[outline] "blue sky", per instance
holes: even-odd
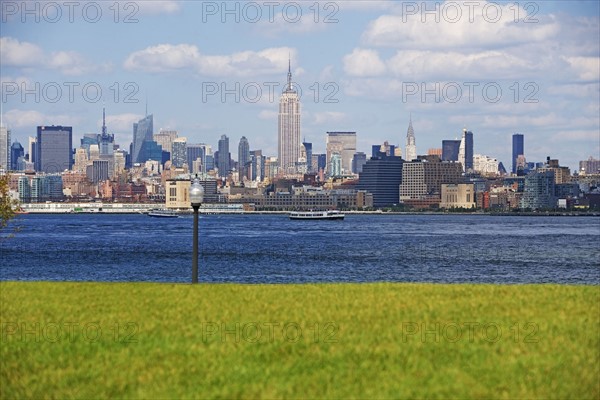
[[[560,159],[561,163],[575,169],[579,160],[600,156],[600,88],[599,7],[597,1],[507,2],[414,2],[380,1],[292,2],[108,1],[74,1],[72,7],[61,1],[25,2],[31,12],[26,14],[21,2],[2,1],[1,24],[2,121],[24,145],[37,125],[72,125],[76,142],[85,133],[100,132],[102,107],[106,106],[108,129],[125,149],[132,140],[132,123],[143,117],[147,98],[149,113],[154,113],[154,129],[176,129],[191,142],[216,144],[221,134],[230,136],[232,154],[236,159],[239,137],[247,136],[251,149],[262,149],[265,155],[276,155],[278,98],[286,78],[288,60],[291,56],[293,78],[302,90],[302,135],[319,153],[325,149],[325,131],[356,130],[359,151],[369,152],[370,145],[386,141],[403,146],[411,113],[419,155],[441,146],[441,140],[460,137],[463,126],[474,132],[475,152],[498,158],[509,169],[512,133],[524,133],[527,161],[542,161],[547,156]]]

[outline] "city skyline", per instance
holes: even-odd
[[[517,132],[527,135],[527,160],[543,161],[548,154],[558,157],[567,165],[576,170],[578,161],[599,154],[598,45],[598,17],[597,2],[565,2],[539,3],[535,23],[526,23],[522,18],[532,12],[519,5],[520,19],[515,23],[510,3],[499,3],[504,17],[494,24],[483,18],[479,7],[472,23],[464,16],[454,24],[441,12],[437,21],[421,24],[422,9],[413,15],[398,2],[334,2],[335,7],[325,10],[322,2],[317,24],[309,4],[303,5],[302,20],[297,23],[286,22],[278,8],[273,24],[264,18],[256,23],[247,22],[243,14],[237,23],[232,16],[202,14],[202,3],[165,1],[161,2],[140,2],[134,24],[116,22],[110,9],[103,9],[103,18],[94,25],[77,16],[72,24],[64,19],[52,25],[42,17],[38,24],[30,18],[23,24],[19,15],[7,15],[2,34],[3,85],[2,120],[11,130],[12,138],[27,148],[27,136],[33,136],[37,125],[73,125],[75,142],[86,133],[101,133],[100,108],[107,107],[107,127],[124,149],[132,141],[131,125],[144,117],[146,104],[155,117],[154,130],[176,130],[190,142],[215,144],[223,133],[235,144],[244,135],[266,155],[277,155],[277,105],[289,59],[293,59],[293,75],[302,91],[302,138],[314,145],[314,154],[325,152],[325,136],[328,131],[357,131],[357,151],[369,152],[370,145],[388,140],[402,147],[410,117],[417,133],[417,153],[424,154],[428,148],[441,148],[441,140],[457,138],[465,126],[476,135],[475,153],[493,156],[511,168],[511,135]],[[81,89],[87,83],[99,85],[105,95],[96,104],[82,99]],[[68,100],[68,82],[79,84],[73,103]],[[63,90],[60,100],[52,103],[54,83]],[[475,82],[473,103],[467,99],[468,82]],[[34,90],[38,83],[40,102],[35,102],[36,93],[22,93],[21,88]],[[499,102],[492,102],[496,85],[503,91]],[[451,102],[458,86],[463,91],[461,101]],[[478,35],[467,41],[459,34],[478,31]],[[446,35],[457,40],[440,43],[436,35]],[[205,30],[221,40],[212,42],[204,37]],[[530,46],[522,41],[521,36],[535,39]],[[484,85],[490,89],[486,99],[481,97]],[[329,14],[338,22],[323,23]],[[257,87],[263,95],[254,101]],[[196,29],[193,22],[199,18],[203,21]],[[446,3],[434,3],[442,11]],[[126,34],[131,40],[118,40]]]

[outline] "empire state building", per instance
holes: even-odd
[[[298,172],[296,166],[300,155],[301,143],[300,120],[300,105],[297,91],[293,87],[292,83],[291,62],[288,68],[287,83],[281,96],[279,105],[278,126],[278,158],[281,175],[294,175]]]

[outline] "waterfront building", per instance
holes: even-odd
[[[170,179],[166,181],[165,188],[165,208],[172,209],[186,210],[191,209],[191,205],[189,195],[191,184],[191,178],[189,179]],[[217,180],[201,180],[200,183],[204,189],[204,203],[213,203],[218,201],[219,199],[217,192]]]
[[[72,127],[66,126],[37,126],[36,155],[35,170],[39,172],[52,173],[60,172],[71,169],[73,164],[72,149]]]
[[[438,157],[436,161],[421,160],[404,163],[399,193],[400,201],[407,204],[426,207],[439,204],[441,197],[441,184],[455,184],[462,183],[462,168],[461,163],[440,161]]]
[[[440,208],[450,209],[451,208],[463,208],[468,209],[475,208],[476,195],[474,185],[472,184],[460,183],[462,184],[441,184],[441,197]]]
[[[520,203],[520,207],[523,209],[531,209],[533,210],[555,208],[557,204],[557,200],[555,196],[555,175],[553,170],[549,170],[545,171],[533,171],[528,174],[525,179],[523,196]]]
[[[391,206],[399,203],[399,195],[398,188],[402,181],[402,174],[404,162],[401,158],[393,155],[389,155],[380,151],[381,146],[373,146],[373,153],[371,158],[363,165],[363,169],[359,176],[359,181],[357,185],[357,190],[364,190],[372,194],[374,207],[380,207]]]
[[[280,98],[278,120],[278,160],[280,173],[283,175],[293,175],[297,174],[296,165],[300,156],[301,136],[301,124],[300,126],[301,112],[299,98],[298,94],[292,83],[291,62],[288,68],[287,83]]]

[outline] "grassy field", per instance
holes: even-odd
[[[1,282],[0,287],[1,308],[0,399],[27,398],[353,398],[600,398],[600,287],[593,286],[523,285],[344,284],[302,285],[207,285],[75,283],[25,283]]]

